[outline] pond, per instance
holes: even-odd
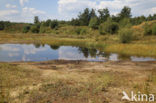
[[[115,53],[108,53],[102,52],[98,50],[94,49],[90,49],[86,48],[69,46],[59,46],[49,45],[31,44],[0,44],[0,61],[3,62],[7,62],[24,61],[40,61],[57,60],[78,60],[95,61],[116,61],[123,60],[140,61],[156,61],[156,59],[155,58],[145,57],[127,56],[120,55]]]

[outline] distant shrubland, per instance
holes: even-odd
[[[147,16],[147,17],[144,16],[132,17],[131,10],[132,9],[127,6],[125,6],[121,11],[121,12],[116,15],[110,15],[108,8],[101,9],[96,11],[97,10],[86,8],[82,13],[81,11],[77,17],[78,18],[74,18],[69,21],[49,20],[51,19],[49,19],[45,21],[40,21],[39,17],[37,16],[34,17],[34,23],[14,23],[7,21],[0,21],[0,31],[10,32],[21,33],[42,33],[47,34],[64,35],[69,36],[78,35],[90,37],[100,37],[100,35],[117,35],[118,39],[123,43],[128,43],[132,41],[132,34],[137,38],[139,37],[136,37],[141,35],[145,36],[152,35],[156,35],[156,22],[153,20],[156,20],[156,14]],[[131,32],[133,28],[134,29],[133,32]]]

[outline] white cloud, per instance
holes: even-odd
[[[151,9],[144,11],[147,13],[151,14],[155,14],[156,12],[156,7],[152,7],[154,8],[149,8]]]
[[[6,8],[16,8],[17,6],[16,5],[6,4]]]
[[[19,0],[21,6],[25,5],[23,4],[25,3],[29,1],[30,0]]]
[[[59,14],[63,15],[68,18],[69,17],[76,15],[85,8],[88,7],[89,8],[93,8],[97,6],[96,3],[96,1],[84,0],[59,0],[58,3],[59,7],[58,5],[58,10]]]
[[[24,7],[22,10],[22,14],[25,15],[33,16],[42,14],[46,14],[46,12],[39,10],[38,10],[34,8],[32,8]]]
[[[116,14],[120,12],[120,11],[123,7],[124,6],[128,6],[132,8],[132,14],[135,16],[146,15],[146,16],[150,14],[151,12],[152,14],[156,13],[156,9],[155,11],[156,5],[156,1],[154,0],[93,0],[95,1],[91,0],[58,0],[58,6],[59,4],[58,9],[59,13],[65,16],[66,16],[70,17],[74,15],[76,16],[78,13],[79,12],[83,10],[83,9],[88,7],[89,8],[100,9],[105,8],[107,7],[110,11],[111,14]]]
[[[12,47],[11,45],[7,44],[3,45],[1,45],[0,48],[4,51],[5,51],[18,52],[20,49],[16,47]]]
[[[34,16],[39,16],[39,18],[43,19],[47,18],[46,14],[47,16],[46,12],[42,11],[43,10],[38,10],[34,8],[25,7],[20,10],[0,10],[0,20],[10,21],[19,22],[33,22]]]
[[[24,20],[26,22],[33,22],[34,15],[35,16],[39,16],[41,18],[45,18],[46,16],[46,12],[39,10],[38,10],[34,8],[31,8],[26,7],[22,8],[22,10],[21,16]]]
[[[17,10],[1,10],[0,13],[0,17],[2,17],[12,15],[18,14],[20,12]]]

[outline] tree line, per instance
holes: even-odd
[[[123,39],[127,38],[131,38],[129,34],[129,33],[133,32],[131,30],[127,29],[128,28],[132,27],[130,26],[141,24],[142,22],[156,20],[156,14],[147,16],[148,17],[144,16],[132,17],[131,8],[127,6],[124,6],[120,12],[116,15],[111,15],[109,10],[108,8],[100,9],[96,11],[95,9],[91,9],[87,8],[78,14],[77,18],[74,18],[69,21],[49,20],[51,19],[49,19],[45,21],[40,21],[38,16],[35,16],[34,19],[34,23],[29,23],[24,25],[22,32],[25,33],[29,32],[36,33],[44,33],[50,29],[58,29],[60,25],[62,26],[66,25],[79,26],[87,26],[93,29],[97,29],[101,35],[110,34],[117,34],[115,33],[123,34],[121,38],[123,38],[122,42],[126,42],[128,41]],[[156,26],[150,27],[147,24],[144,29],[145,34],[148,35],[156,34],[156,29],[155,31]],[[12,23],[8,21],[0,21],[0,30],[3,30],[10,27],[11,24],[13,26],[17,23]],[[78,29],[76,30],[77,34],[84,34],[85,30]],[[127,28],[124,30],[121,30],[122,28]],[[125,33],[126,31],[126,35]],[[125,32],[122,32],[123,31]]]

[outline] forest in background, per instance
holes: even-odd
[[[145,24],[143,26],[143,30],[141,33],[144,35],[156,35],[156,23],[154,22],[151,24],[148,23],[148,21],[152,21],[156,20],[156,14],[152,15],[150,15],[147,17],[144,16],[132,17],[131,8],[127,7],[129,6],[124,6],[120,13],[119,13],[116,15],[110,15],[108,8],[101,9],[96,11],[95,9],[91,9],[87,8],[82,12],[81,11],[77,17],[72,19],[73,20],[67,21],[51,20],[49,19],[45,21],[40,21],[38,16],[35,16],[34,19],[34,23],[12,23],[9,21],[0,21],[0,31],[10,32],[27,33],[36,33],[55,34],[80,35],[86,35],[90,34],[95,35],[119,35],[119,38],[122,43],[128,43],[132,41],[135,37],[133,34],[134,34],[134,29],[131,28],[135,26],[135,25],[139,25],[145,22]]]

